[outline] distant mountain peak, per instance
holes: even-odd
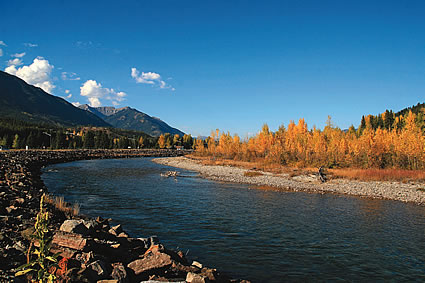
[[[111,106],[97,107],[92,107],[86,104],[79,106],[79,107],[96,115],[101,118],[106,122],[112,125],[117,128],[142,131],[150,135],[154,136],[158,136],[166,133],[184,135],[184,133],[177,129],[170,126],[159,118],[150,116],[149,115],[128,106],[117,108]]]

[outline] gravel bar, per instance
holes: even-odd
[[[306,192],[343,194],[378,199],[386,199],[414,203],[420,205],[425,205],[425,186],[423,183],[413,182],[408,183],[379,181],[361,181],[342,179],[333,179],[325,183],[321,183],[315,174],[291,177],[287,174],[274,174],[269,172],[257,171],[264,175],[251,177],[243,175],[249,170],[230,166],[208,165],[203,165],[198,161],[183,156],[177,157],[158,158],[152,161],[157,163],[173,167],[199,172],[200,176],[211,180],[218,181],[247,184],[258,186],[266,186],[275,188],[286,191],[301,191]]]

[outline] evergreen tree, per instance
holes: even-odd
[[[34,148],[35,146],[35,138],[33,132],[31,131],[26,140],[26,145],[30,148]]]
[[[55,142],[54,144],[56,149],[60,149],[67,148],[66,141],[66,137],[65,133],[61,131],[57,131],[55,135]]]
[[[361,135],[363,131],[366,127],[366,122],[365,117],[366,116],[362,115],[361,123],[359,129],[358,127],[359,135]]]
[[[384,122],[381,114],[379,114],[376,119],[376,126],[375,130],[377,128],[382,128],[380,129],[384,128]]]
[[[83,147],[89,149],[94,148],[95,144],[94,135],[92,131],[89,131],[84,135],[83,140]]]
[[[127,149],[130,144],[129,143],[129,139],[127,137],[123,137],[119,139],[119,148],[125,149],[126,147]]]
[[[193,139],[191,135],[189,134],[190,135],[185,134],[183,137],[183,144],[184,148],[188,149],[192,148],[193,144]]]

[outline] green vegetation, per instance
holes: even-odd
[[[405,108],[400,111],[395,113],[391,110],[386,110],[383,114],[362,116],[361,122],[359,127],[359,131],[361,134],[363,130],[369,126],[374,130],[378,129],[378,128],[390,130],[396,129],[399,130],[404,128],[406,124],[405,119],[411,111],[415,116],[415,122],[417,126],[423,130],[425,129],[425,124],[424,120],[425,114],[425,103],[419,103],[416,105],[411,107]]]
[[[149,136],[143,132],[137,131],[98,127],[76,127],[70,128],[58,127],[54,127],[44,124],[34,124],[22,121],[11,119],[0,119],[0,146],[13,149],[23,149],[27,146],[31,149],[79,149],[83,148],[88,149],[105,149],[148,148],[170,148],[176,146],[183,146],[187,149],[192,148],[193,142],[193,138],[189,135],[185,135],[181,137],[177,135],[172,136],[166,133],[166,145],[162,147],[158,145],[158,138]]]
[[[36,217],[35,230],[31,237],[32,241],[28,250],[28,262],[18,268],[19,271],[14,275],[16,276],[29,275],[31,282],[54,282],[56,276],[50,271],[54,271],[59,267],[58,262],[59,253],[51,255],[50,250],[52,239],[52,233],[48,230],[49,220],[49,214],[45,211],[44,204],[45,195],[43,195],[40,202],[40,210]],[[36,248],[32,249],[35,242]]]

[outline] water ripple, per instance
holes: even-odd
[[[94,160],[52,165],[45,169],[42,177],[50,191],[57,195],[63,195],[67,201],[80,203],[82,212],[94,216],[110,217],[123,225],[125,230],[133,236],[140,237],[156,235],[169,247],[178,247],[185,252],[189,251],[189,257],[200,261],[206,265],[230,272],[233,276],[250,279],[256,282],[343,281],[425,281],[425,208],[393,201],[371,200],[353,197],[258,190],[247,186],[213,182],[195,177],[196,173],[180,170],[187,178],[161,178],[159,173],[170,168],[143,159]]]

